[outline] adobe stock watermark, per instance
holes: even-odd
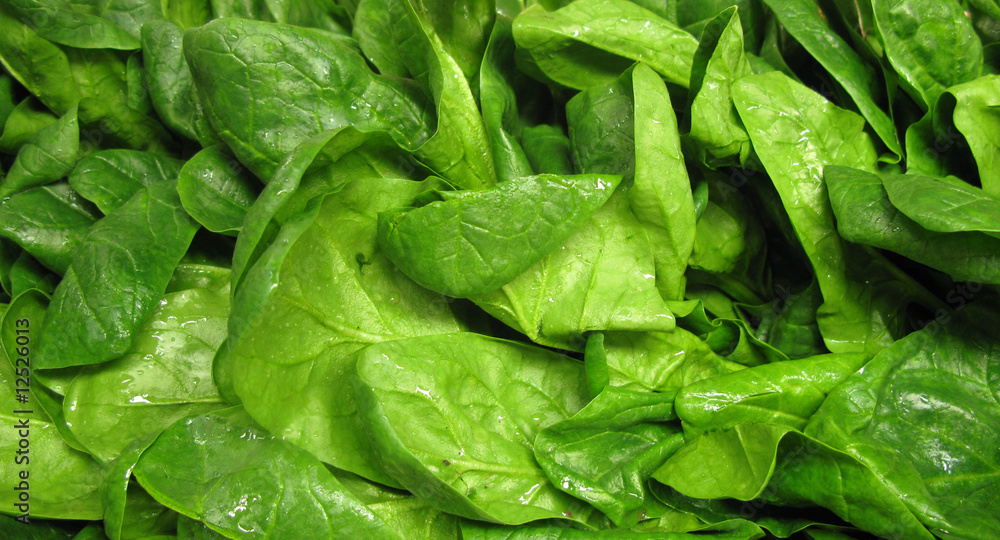
[[[31,451],[30,438],[31,434],[30,415],[34,413],[30,408],[31,365],[30,361],[32,340],[31,335],[32,327],[28,317],[15,320],[15,329],[14,370],[15,380],[13,414],[15,421],[12,427],[17,445],[11,458],[16,468],[16,484],[12,487],[16,495],[14,506],[16,520],[25,524],[30,523],[30,466]]]

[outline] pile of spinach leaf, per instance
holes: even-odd
[[[379,538],[404,539],[987,539],[1000,527],[1000,2],[978,0],[0,0],[0,474],[0,537],[47,539]]]

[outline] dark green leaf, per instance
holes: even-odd
[[[249,207],[255,200],[259,183],[239,162],[220,146],[205,148],[189,160],[178,174],[178,193],[185,210],[209,231],[235,235],[240,229]]]
[[[0,202],[0,235],[15,241],[47,267],[60,274],[67,272],[75,247],[81,242],[99,216],[97,209],[77,194],[67,183],[63,182],[30,189],[11,196]]]
[[[169,281],[174,268],[186,251],[198,227],[183,210],[177,197],[175,181],[167,180],[151,183],[90,229],[86,237],[74,251],[71,266],[55,292],[45,326],[45,336],[35,351],[38,369],[49,369],[106,362],[127,352],[133,343],[134,333],[155,309]],[[107,261],[97,266],[94,261]]]
[[[183,164],[180,160],[151,153],[128,150],[115,149],[102,151],[90,154],[80,160],[70,174],[68,181],[75,191],[92,202],[105,214],[110,214],[120,207],[146,186],[162,181],[176,179]]]

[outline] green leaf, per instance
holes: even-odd
[[[256,198],[258,182],[251,174],[222,147],[217,146],[204,149],[189,160],[180,171],[178,175],[178,193],[185,210],[209,231],[234,235],[240,230],[247,211]]]
[[[645,487],[650,475],[663,464],[667,457],[683,444],[684,438],[677,426],[667,423],[677,418],[673,411],[673,394],[655,394],[631,391],[610,387],[599,394],[585,407],[570,418],[543,429],[535,439],[534,453],[549,481],[567,493],[590,503],[607,515],[618,527],[629,528],[654,513],[656,501]]]
[[[405,205],[434,185],[402,180],[366,178],[351,182],[329,195],[315,199],[302,213],[284,223],[274,239],[236,289],[230,327],[232,384],[248,412],[269,431],[306,449],[327,463],[382,483],[398,485],[379,468],[363,430],[349,382],[355,359],[349,356],[369,344],[412,336],[460,331],[464,327],[457,322],[446,299],[415,284],[397,270],[379,248],[376,232],[378,212]]]
[[[644,64],[639,64],[631,71],[634,101],[635,175],[632,187],[628,192],[630,207],[639,222],[644,225],[654,254],[657,287],[666,300],[683,300],[684,275],[695,240],[696,219],[693,198],[678,133],[677,122],[666,86],[655,73]]]
[[[0,185],[0,199],[29,188],[54,182],[68,175],[75,164],[79,154],[79,129],[75,107],[71,109],[54,123],[38,131],[31,141],[21,147],[13,164]]]
[[[386,471],[410,491],[439,508],[461,516],[509,524],[556,517],[585,522],[590,512],[585,504],[554,488],[536,462],[531,447],[539,431],[571,415],[584,406],[587,392],[581,363],[544,350],[467,333],[405,339],[373,345],[358,352],[355,388],[358,405],[378,458]]]
[[[533,65],[529,68],[562,85],[581,90],[600,84],[607,84],[613,81],[635,61],[640,61],[650,66],[669,82],[686,88],[690,81],[692,60],[698,45],[695,38],[671,22],[640,6],[625,0],[579,0],[555,11],[547,12],[538,4],[522,12],[514,21],[514,36],[519,49],[523,49]]]
[[[55,123],[59,119],[50,113],[35,97],[28,97],[23,100],[12,110],[5,123],[2,136],[0,136],[0,151],[15,155],[22,146],[29,143],[38,133]]]
[[[167,127],[191,140],[197,141],[206,147],[219,141],[209,122],[198,96],[191,71],[183,52],[183,29],[175,23],[168,21],[154,21],[144,25],[142,31],[142,51],[144,64],[148,75],[148,89],[154,109]]]
[[[127,352],[134,342],[133,334],[153,311],[163,295],[173,270],[187,249],[198,227],[183,210],[177,197],[175,181],[167,180],[148,185],[89,230],[86,237],[74,251],[73,261],[55,292],[44,329],[45,336],[35,351],[38,369],[49,369],[106,362]],[[109,261],[103,265],[95,265],[93,261]]]
[[[103,462],[113,460],[133,441],[157,433],[183,417],[206,413],[225,406],[211,382],[212,359],[226,334],[229,311],[229,291],[227,287],[214,291],[196,288],[166,294],[151,315],[132,335],[133,344],[125,354],[109,362],[82,370],[73,380],[65,394],[66,419],[77,439],[94,456]]]
[[[100,488],[101,499],[104,510],[104,530],[110,540],[120,540],[124,538],[138,538],[160,534],[167,534],[178,528],[177,514],[158,503],[133,479],[132,473],[141,455],[155,440],[159,430],[147,436],[132,440],[127,448],[113,461],[105,466],[103,473],[104,479]]]
[[[714,430],[731,428],[743,423],[754,422],[786,425],[796,429],[802,429],[827,396],[835,387],[865,364],[870,358],[863,354],[828,354],[797,360],[766,364],[712,378],[700,380],[679,390],[674,406],[678,417],[684,422],[685,435],[699,434]]]
[[[315,30],[242,19],[219,19],[185,34],[184,52],[208,118],[221,139],[231,148],[235,156],[259,178],[267,182],[287,154],[306,139],[323,131],[350,125],[363,130],[384,129],[405,147],[416,147],[430,137],[430,116],[416,90],[401,81],[373,74],[362,57],[329,34]],[[270,107],[275,95],[288,106]]]
[[[927,230],[944,233],[977,231],[994,234],[1000,234],[1000,199],[986,194],[983,190],[959,181],[951,181],[918,175],[884,174],[881,177],[883,186],[892,205],[905,215]]]
[[[47,308],[50,302],[48,294],[35,290],[28,290],[13,298],[4,318],[0,324],[0,344],[10,357],[14,357],[18,349],[18,320],[26,320],[35,327],[29,338],[36,342],[40,337],[40,331],[44,323]],[[40,418],[50,422],[64,442],[73,449],[85,452],[85,448],[76,438],[66,421],[62,394],[64,390],[50,378],[33,371],[31,375],[35,384],[31,391],[31,402],[42,411]],[[31,352],[30,341],[27,352]],[[74,372],[69,378],[76,376]]]
[[[435,31],[428,11],[422,4],[414,5],[411,0],[379,0],[378,4],[384,6],[381,22],[395,26],[389,35],[393,37],[392,44],[399,50],[400,58],[406,65],[406,70],[435,102],[437,113],[437,128],[433,136],[416,150],[415,155],[451,184],[463,189],[475,189],[493,186],[497,178],[486,128],[464,74]],[[393,18],[385,20],[391,12]],[[359,20],[358,27],[365,23]]]
[[[632,391],[665,392],[674,392],[702,379],[708,379],[738,370],[745,367],[717,355],[701,338],[682,328],[677,328],[670,332],[610,332],[592,334],[588,340],[585,361],[589,378],[593,380],[592,373],[606,372],[607,380],[597,388],[595,394],[608,385]]]
[[[881,477],[892,492],[938,536],[986,537],[1000,526],[1000,505],[992,488],[1000,477],[1000,458],[995,431],[982,428],[1000,422],[997,383],[1000,377],[995,330],[998,319],[993,310],[973,303],[953,318],[943,319],[895,343],[832,392],[806,428],[806,433],[859,459]]]
[[[158,120],[134,109],[129,106],[129,93],[126,62],[113,51],[105,49],[77,49],[67,48],[65,52],[69,61],[70,75],[79,92],[79,118],[81,125],[81,152],[87,153],[102,145],[163,153],[174,146],[170,135]]]
[[[881,34],[886,56],[908,92],[925,110],[930,108],[947,88],[973,80],[981,74],[983,59],[982,44],[975,32],[970,18],[959,3],[928,0],[873,0],[872,5],[878,30]]]
[[[898,161],[903,154],[892,120],[878,105],[877,100],[880,93],[879,84],[875,70],[869,65],[832,30],[821,16],[819,7],[811,0],[765,0],[766,5],[772,9],[784,27],[834,78],[844,89],[880,139],[893,154],[890,161]]]
[[[666,532],[641,526],[632,531],[616,529],[609,529],[592,531],[571,528],[560,522],[551,521],[517,527],[501,526],[463,519],[462,524],[463,539],[468,540],[525,540],[537,538],[556,540],[603,540],[608,539],[641,540],[647,539],[666,540],[755,540],[765,536],[759,527],[745,520],[737,520],[705,526],[700,530],[691,533],[675,532]]]
[[[472,192],[441,192],[442,200],[414,209],[403,209],[379,214],[379,243],[386,255],[411,279],[432,290],[448,296],[466,298],[486,294],[506,285],[572,236],[610,198],[621,177],[588,175],[562,177],[542,175],[509,180],[489,190]]]
[[[669,458],[665,465],[652,476],[688,496],[702,499],[731,498],[747,501],[763,496],[765,502],[794,506],[813,505],[825,506],[842,518],[872,533],[880,535],[900,535],[909,538],[929,540],[933,538],[895,494],[891,492],[876,473],[854,458],[785,426],[771,424],[745,423],[726,430],[708,432],[692,439]]]
[[[515,68],[515,45],[513,40],[511,19],[499,17],[495,21],[479,74],[479,99],[482,110],[483,123],[491,146],[497,178],[500,182],[516,178],[531,175],[533,169],[525,150],[519,140],[524,131],[518,108],[516,92],[525,90],[523,81],[526,77]]]
[[[185,515],[205,522],[211,528],[229,537],[250,534],[266,536],[298,532],[330,538],[341,535],[362,539],[400,539],[399,535],[387,529],[385,523],[348,492],[320,462],[306,452],[289,443],[272,437],[239,414],[225,411],[219,414],[196,416],[178,422],[163,432],[139,459],[133,472],[141,485],[159,501]]]
[[[596,330],[669,331],[675,327],[675,319],[656,288],[653,253],[645,230],[632,213],[626,193],[620,187],[611,197],[575,235],[512,281],[497,291],[472,298],[474,302],[499,320],[523,333],[536,343],[565,349],[582,351],[586,340],[584,333]]]
[[[62,182],[23,191],[0,201],[0,235],[16,242],[47,267],[60,274],[66,273],[75,247],[82,242],[92,225],[97,221],[99,214],[96,208],[77,194],[68,184]]]
[[[11,283],[10,292],[12,297],[30,289],[37,289],[47,294],[51,294],[58,283],[59,277],[41,265],[36,259],[26,252],[22,251],[11,266],[9,273]]]
[[[54,0],[9,0],[8,5],[42,37],[53,42],[73,47],[99,49],[103,48],[129,50],[140,48],[138,39],[125,30],[104,17],[97,9],[89,10],[74,9],[65,3]]]
[[[62,49],[41,37],[21,21],[19,16],[5,2],[0,8],[0,59],[5,69],[46,106],[58,115],[64,114],[80,100],[81,95],[71,71],[69,59]]]
[[[953,118],[955,126],[965,138],[978,166],[981,185],[986,193],[992,196],[1000,196],[1000,123],[1000,98],[997,97],[1000,92],[1000,76],[993,75],[980,78],[948,89],[948,94],[955,97]]]
[[[855,114],[836,107],[817,94],[778,72],[743,77],[733,88],[734,101],[759,156],[772,180],[818,279],[824,302],[817,320],[827,346],[832,352],[858,352],[886,347],[892,343],[891,326],[900,298],[873,303],[871,299],[889,291],[872,289],[870,284],[886,280],[885,271],[865,276],[865,283],[848,276],[850,256],[859,259],[859,264],[864,264],[865,254],[858,255],[838,236],[830,233],[834,230],[834,216],[822,176],[824,167],[831,165],[851,166],[863,170],[873,170],[876,158],[871,140],[863,130],[863,120]]]
[[[119,149],[101,151],[89,154],[79,161],[69,176],[68,181],[75,191],[94,204],[105,214],[110,214],[123,205],[138,192],[147,186],[157,182],[176,179],[183,163],[181,160],[146,152]]]
[[[560,127],[547,124],[541,124],[537,126],[527,127],[521,133],[521,145],[532,170],[537,174],[572,174],[574,170],[572,161],[570,140]]]
[[[249,268],[272,242],[280,225],[303,211],[308,202],[359,178],[382,178],[415,179],[424,177],[426,172],[384,132],[361,132],[351,127],[320,134],[299,145],[288,157],[248,211],[239,235],[233,258],[233,284],[238,285]]]
[[[928,231],[904,215],[892,205],[878,175],[848,168],[828,167],[825,176],[840,235],[849,241],[893,251],[921,263],[948,273],[956,280],[966,280],[989,283],[1000,283],[1000,272],[996,271],[1000,263],[1000,239],[976,232],[941,233]]]
[[[454,540],[459,538],[459,517],[434,508],[429,502],[404,491],[389,488],[366,480],[354,474],[335,470],[334,474],[345,488],[367,506],[391,528],[403,537],[415,540]]]
[[[741,78],[752,73],[744,48],[743,32],[740,17],[735,9],[730,8],[724,11],[706,25],[698,48],[694,56],[690,89],[691,127],[688,137],[695,149],[694,154],[699,161],[710,166],[745,164],[751,150],[750,140],[734,106],[730,95],[732,85]]]

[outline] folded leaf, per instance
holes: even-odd
[[[607,200],[617,187],[620,177],[588,175],[562,177],[543,175],[512,179],[486,191],[440,193],[444,200],[411,210],[404,209],[379,214],[379,244],[393,263],[417,283],[442,294],[454,297],[470,297],[489,293],[507,284],[573,235]]]
[[[640,6],[625,0],[579,0],[555,11],[547,12],[539,5],[532,6],[518,16],[514,24],[514,36],[519,49],[523,49],[544,77],[571,88],[582,90],[598,84],[607,84],[615,79],[635,61],[643,61],[670,82],[687,88],[690,81],[692,59],[697,48],[697,39],[671,22]]]
[[[535,456],[550,481],[562,490],[595,506],[620,527],[627,528],[656,515],[657,501],[645,488],[650,476],[685,441],[678,425],[668,423],[676,418],[673,409],[673,394],[658,394],[629,391],[609,386],[573,417],[543,429],[535,439],[534,450]]]

